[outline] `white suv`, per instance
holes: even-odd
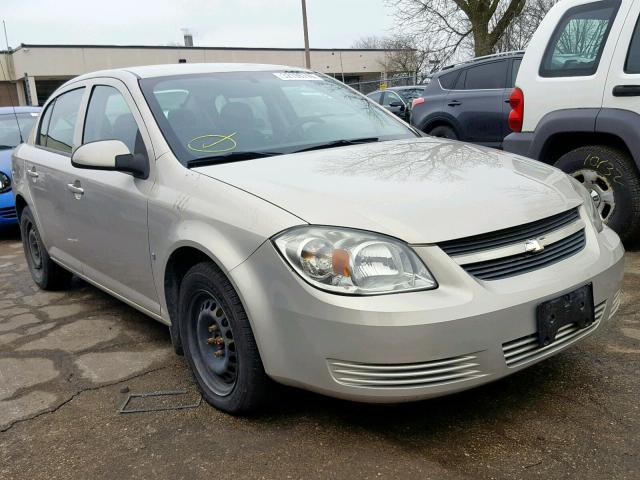
[[[504,149],[554,165],[571,174],[588,188],[605,222],[620,234],[623,240],[637,239],[640,232],[640,178],[638,167],[640,160],[640,3],[636,0],[563,0],[552,8],[536,32],[525,54],[511,99],[512,111],[508,120],[514,132],[505,139]]]

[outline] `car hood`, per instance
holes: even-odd
[[[576,193],[567,176],[559,170],[529,159],[482,147],[435,138],[423,138],[343,147],[195,168],[201,173],[242,189],[282,208],[311,224],[351,227],[388,234],[413,244],[432,243],[479,234],[531,222],[569,209],[581,203],[581,197]]]

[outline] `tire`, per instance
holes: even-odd
[[[458,140],[458,136],[454,129],[450,127],[445,125],[440,125],[442,126],[437,126],[429,131],[428,135],[441,138],[445,138],[453,140]]]
[[[185,355],[203,398],[214,407],[232,414],[248,413],[256,410],[266,401],[270,380],[264,370],[263,366],[247,315],[235,290],[224,274],[211,262],[202,262],[191,268],[183,278],[179,296],[179,320],[180,334]]]
[[[69,287],[73,274],[51,260],[43,244],[32,213],[29,207],[25,207],[20,217],[20,227],[23,247],[29,270],[34,281],[42,290],[62,290]]]
[[[631,157],[626,153],[616,148],[595,145],[582,147],[569,152],[564,155],[555,163],[556,167],[573,176],[583,183],[589,190],[597,192],[596,203],[604,222],[618,234],[624,243],[629,243],[638,239],[640,232],[640,177]]]

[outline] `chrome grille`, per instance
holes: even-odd
[[[601,302],[595,309],[595,320],[593,324],[587,328],[580,329],[573,323],[562,327],[558,330],[555,341],[544,347],[540,347],[538,343],[537,333],[522,337],[503,344],[502,347],[505,360],[508,367],[515,367],[538,359],[544,356],[552,350],[569,344],[596,329],[603,317],[606,307],[606,302]]]
[[[472,275],[483,280],[496,280],[521,274],[547,266],[567,258],[575,254],[584,248],[586,241],[584,230],[583,229],[559,241],[546,246],[544,250],[538,253],[525,253],[503,257],[488,261],[466,264],[462,266],[466,271]]]
[[[488,233],[440,243],[439,246],[448,254],[452,256],[473,253],[512,244],[524,242],[528,239],[539,237],[577,221],[580,217],[577,207],[565,212],[540,220],[522,225]]]
[[[367,364],[350,362],[338,360],[328,360],[330,372],[337,383],[350,386],[377,388],[414,388],[435,386],[474,379],[485,375],[479,368],[476,355],[471,354],[452,358],[419,363],[405,364]]]
[[[0,218],[5,219],[13,219],[17,218],[17,214],[15,208],[13,207],[7,207],[5,208],[0,208]]]

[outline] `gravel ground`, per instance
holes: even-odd
[[[30,279],[16,231],[0,232],[0,479],[81,478],[302,478],[408,478],[433,479],[521,478],[640,479],[640,313],[640,253],[627,253],[624,301],[616,320],[606,324],[599,333],[553,358],[491,385],[445,398],[399,406],[369,406],[340,401],[284,387],[274,393],[274,407],[253,418],[236,418],[219,412],[205,404],[191,409],[125,414],[118,413],[129,393],[184,389],[188,394],[164,402],[133,399],[131,407],[195,403],[198,397],[184,359],[173,354],[167,328],[79,280],[66,292],[40,293]]]

